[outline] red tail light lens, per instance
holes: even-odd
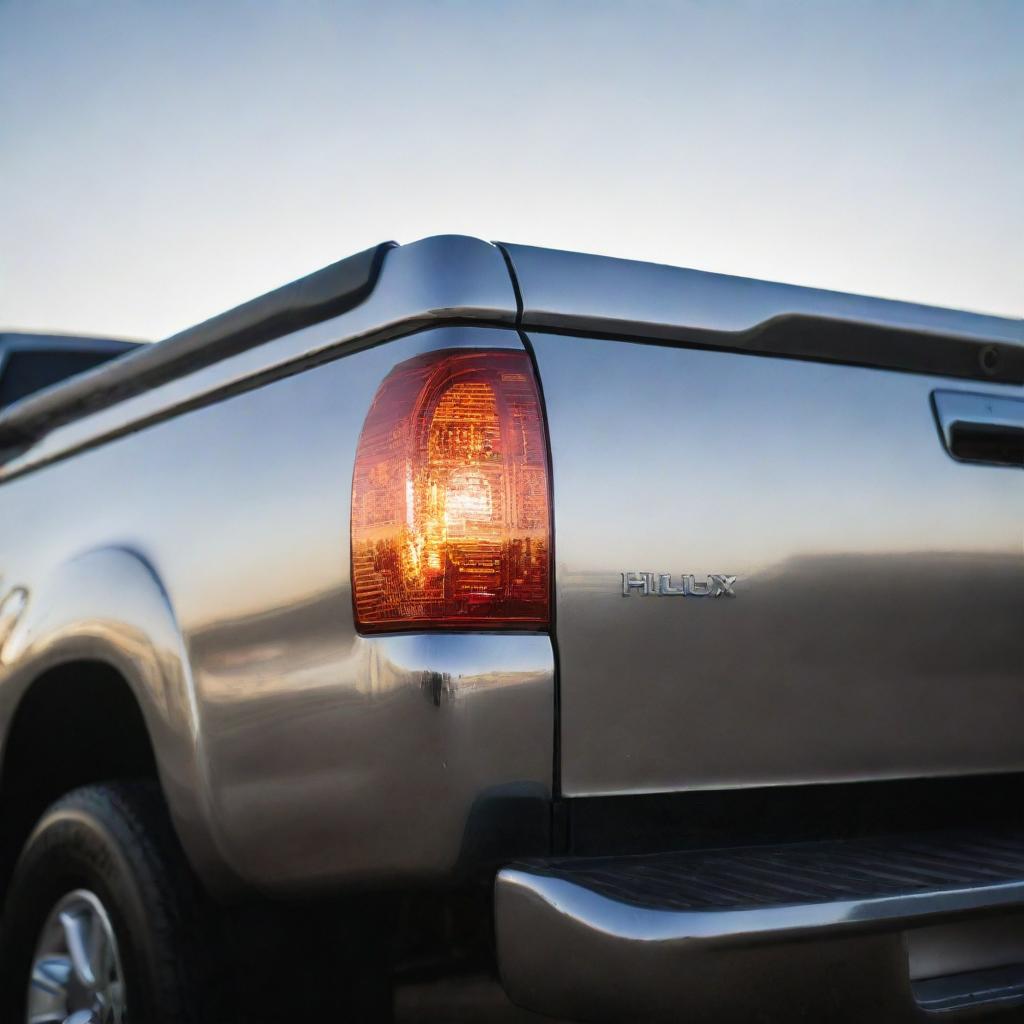
[[[363,633],[418,628],[547,628],[549,621],[550,509],[546,448],[538,391],[529,359],[524,352],[500,350],[450,350],[418,356],[395,367],[378,390],[360,436],[354,472],[351,523],[352,578],[356,625]]]

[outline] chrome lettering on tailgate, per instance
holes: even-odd
[[[736,575],[716,574],[707,575],[701,580],[691,574],[679,574],[679,585],[673,585],[673,574],[633,571],[621,572],[622,582],[622,595],[626,597],[635,593],[644,596],[721,597],[735,597],[734,586],[737,580]]]

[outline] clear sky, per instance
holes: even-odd
[[[722,2],[690,0],[356,3],[290,0],[101,0],[0,0],[0,326],[161,337],[375,242],[449,232],[610,254],[1018,316],[1024,315],[1024,0],[889,0]]]

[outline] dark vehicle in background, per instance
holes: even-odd
[[[73,336],[15,332],[0,333],[0,410],[26,396],[137,348],[140,343],[131,341],[82,336]]]

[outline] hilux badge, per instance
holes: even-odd
[[[622,595],[626,597],[635,594],[647,596],[718,597],[735,597],[734,586],[738,578],[734,575],[716,574],[707,575],[700,579],[691,574],[679,574],[678,585],[673,584],[673,574],[633,571],[621,572],[622,582]]]

